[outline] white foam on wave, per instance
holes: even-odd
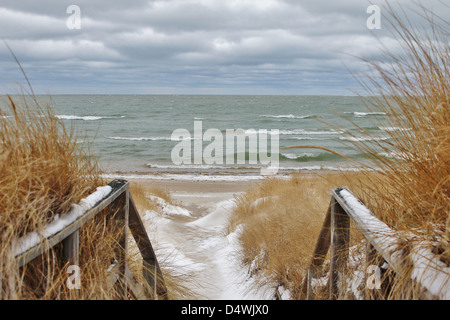
[[[224,169],[231,170],[252,169],[261,169],[261,167],[257,166],[237,166],[217,165],[198,164],[184,165],[173,165],[159,164],[147,163],[146,166],[150,168],[163,169],[174,169],[178,170],[183,169],[181,170],[200,169],[204,170],[213,169]]]
[[[126,137],[114,136],[112,137],[105,137],[108,139],[115,140],[134,141],[169,141],[172,139],[165,137]]]
[[[345,131],[343,130],[319,130],[315,131],[309,130],[299,129],[296,129],[292,130],[280,130],[280,134],[283,135],[337,135],[345,133]]]
[[[339,130],[332,130],[334,129],[326,130],[314,130],[296,129],[293,129],[289,130],[267,130],[267,134],[269,135],[273,135],[277,134],[282,135],[337,135],[345,133],[345,129]],[[243,133],[247,135],[261,133],[256,130],[245,130]]]
[[[404,160],[412,157],[410,156],[412,155],[406,154],[408,153],[404,153],[392,151],[390,152],[381,152],[377,154],[379,155],[388,158],[393,159]]]
[[[379,127],[379,129],[385,131],[389,132],[398,131],[410,131],[413,129],[411,128],[395,127]]]
[[[387,113],[385,112],[343,112],[346,114],[352,114],[356,117],[360,117],[375,116],[380,116],[387,115]]]
[[[281,153],[281,155],[289,159],[294,160],[301,158],[314,158],[319,156],[321,154],[308,153],[309,152],[305,153],[298,154],[288,153]]]
[[[177,141],[192,140],[196,140],[193,138],[189,138],[189,137],[182,139],[173,139],[170,137],[130,137],[112,136],[108,136],[107,139],[115,140],[132,141]]]
[[[55,115],[55,117],[61,120],[74,120],[93,121],[97,121],[103,119],[116,119],[125,118],[125,116],[86,116],[66,115]]]
[[[261,115],[261,117],[271,118],[284,119],[306,119],[315,117],[316,116],[312,115],[299,116],[291,114],[286,114],[288,115]]]
[[[384,141],[389,139],[389,137],[353,137],[349,136],[351,137],[341,137],[338,139],[355,142],[374,141]]]
[[[247,181],[260,180],[265,178],[265,176],[257,175],[210,175],[188,174],[163,174],[159,175],[145,174],[103,174],[102,177],[106,179],[117,179],[119,178],[127,180],[139,180],[143,179],[156,180],[170,180],[193,181]]]
[[[387,115],[387,113],[383,112],[354,112],[354,115],[358,117],[363,117],[375,115]]]
[[[232,175],[208,174],[171,173],[157,174],[135,174],[131,173],[127,174],[106,174],[100,175],[105,179],[145,180],[158,180],[191,181],[210,181],[235,182],[256,181],[270,178],[289,179],[291,172],[329,171],[342,172],[349,172],[371,171],[371,169],[356,167],[350,167],[311,165],[310,166],[292,167],[282,167],[278,168],[279,173],[277,175],[269,176],[259,175],[255,174],[251,175],[244,174],[240,175],[236,174]],[[280,171],[286,171],[283,173]]]

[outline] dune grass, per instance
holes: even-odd
[[[334,173],[323,173],[319,175],[313,174],[295,174],[289,179],[268,179],[256,184],[245,193],[237,198],[237,205],[231,216],[228,233],[240,228],[240,234],[239,239],[242,250],[240,257],[242,264],[248,267],[249,276],[254,277],[254,290],[266,289],[273,290],[274,297],[276,290],[282,291],[288,290],[291,299],[301,299],[301,285],[309,263],[331,199],[331,188],[346,185],[355,190],[360,184],[361,175],[357,173],[345,176]]]
[[[2,278],[0,294],[1,298],[44,298],[63,297],[70,292],[63,292],[56,288],[67,276],[62,274],[64,267],[55,265],[54,258],[60,253],[55,248],[20,270],[15,269],[9,252],[12,241],[34,231],[38,231],[57,215],[61,215],[69,211],[71,204],[78,203],[81,199],[94,191],[97,186],[104,185],[95,159],[89,153],[89,149],[78,144],[73,131],[67,131],[61,122],[55,118],[50,108],[39,104],[37,100],[25,95],[2,97],[0,112],[0,192],[1,196],[0,207],[0,274]],[[83,231],[92,237],[96,236],[89,225]]]
[[[388,113],[386,136],[390,139],[375,144],[365,143],[355,143],[357,148],[369,154],[375,155],[373,160],[375,165],[381,169],[384,186],[394,192],[380,192],[381,201],[392,206],[383,210],[382,218],[399,228],[410,228],[414,226],[433,226],[427,231],[439,230],[449,236],[448,231],[450,203],[449,199],[450,179],[450,99],[449,95],[450,83],[450,75],[448,63],[450,59],[449,32],[449,24],[425,8],[419,7],[423,11],[428,23],[422,32],[418,27],[405,22],[405,18],[392,11],[390,20],[393,31],[401,46],[403,52],[394,54],[385,51],[384,63],[367,61],[376,74],[369,75],[363,83],[372,97],[365,100],[370,109]],[[377,148],[392,158],[377,156]]]
[[[72,289],[67,285],[69,263],[61,263],[62,245],[57,245],[21,268],[16,268],[13,258],[10,253],[13,242],[31,232],[38,232],[58,215],[64,215],[71,206],[107,183],[101,177],[101,171],[94,156],[90,152],[89,145],[81,143],[77,140],[74,127],[69,131],[60,120],[55,117],[50,106],[45,106],[32,95],[3,96],[0,112],[0,195],[0,299],[66,299],[89,300],[130,299],[119,288],[109,286],[109,270],[116,258],[118,233],[122,231],[116,228],[111,217],[114,213],[113,208],[107,208],[85,224],[80,230],[80,250],[78,267],[80,268],[80,289]],[[153,292],[142,277],[142,259],[130,235],[130,253],[127,257],[128,264],[135,277],[146,291]],[[170,197],[165,191],[155,189],[147,190],[132,185],[131,191],[139,206],[144,206],[146,210],[157,210],[157,204],[147,199],[144,192],[150,192],[169,201]],[[173,284],[169,288],[174,297],[182,295],[181,284],[176,291]],[[178,282],[166,271],[165,276],[169,284]]]
[[[94,300],[126,299],[135,298],[123,294],[119,287],[111,287],[108,270],[116,259],[118,231],[111,218],[114,213],[113,208],[107,208],[85,224],[80,230],[80,250],[78,267],[80,268],[80,289],[72,289],[67,285],[69,263],[62,263],[62,244],[57,245],[21,268],[16,268],[13,258],[10,253],[14,241],[32,232],[38,232],[57,216],[64,215],[76,203],[107,183],[101,176],[101,171],[95,158],[90,152],[90,146],[78,140],[74,125],[69,131],[54,115],[51,106],[45,105],[32,95],[2,96],[0,111],[0,195],[0,299],[35,299]],[[160,204],[149,197],[151,195],[164,199],[167,203],[174,203],[169,192],[151,186],[131,183],[130,191],[142,215],[148,210],[160,212]],[[193,295],[188,286],[189,282],[183,275],[174,273],[169,263],[160,261],[163,274],[171,299],[193,298]],[[128,265],[135,278],[145,291],[153,294],[153,290],[142,277],[143,261],[132,236],[128,232],[129,251],[127,257]]]
[[[393,299],[421,298],[422,294],[415,285],[411,285],[411,273],[413,269],[413,260],[412,253],[419,243],[438,256],[439,261],[448,268],[450,264],[450,115],[450,72],[448,64],[450,60],[449,23],[438,15],[419,4],[416,8],[423,18],[423,25],[414,25],[403,15],[390,8],[390,27],[402,50],[394,54],[388,51],[384,52],[383,63],[376,61],[366,61],[374,72],[361,81],[371,98],[365,100],[369,109],[388,113],[386,136],[390,139],[377,143],[355,143],[356,148],[373,156],[373,162],[380,172],[373,180],[366,179],[363,187],[366,192],[377,193],[371,209],[381,219],[401,234],[407,235],[399,247],[409,256],[404,265],[404,270],[394,278],[389,297]],[[379,156],[379,149],[392,157]],[[422,255],[422,259],[429,259]]]
[[[408,257],[404,264],[404,270],[393,277],[390,271],[385,273],[392,279],[387,296],[373,295],[365,296],[370,299],[422,299],[422,294],[411,280],[413,266],[412,257],[408,255],[417,243],[427,244],[428,250],[438,255],[441,262],[448,267],[450,263],[450,108],[449,86],[450,77],[448,64],[450,60],[449,23],[422,6],[418,6],[426,24],[423,28],[411,24],[407,18],[398,14],[390,7],[390,22],[393,35],[398,41],[401,53],[384,52],[384,57],[375,61],[365,60],[374,72],[359,80],[367,92],[361,99],[371,111],[387,113],[387,122],[375,122],[374,125],[384,127],[387,140],[371,139],[361,139],[350,146],[369,156],[372,162],[369,167],[377,170],[358,173],[316,177],[295,176],[289,181],[267,180],[240,198],[230,224],[230,231],[240,225],[244,226],[240,238],[243,253],[242,261],[257,278],[257,287],[283,287],[289,290],[292,299],[302,299],[299,290],[329,202],[331,189],[345,184],[366,204],[377,217],[404,236],[398,246]],[[354,124],[361,134],[371,138],[370,133]],[[345,290],[341,299],[355,298]],[[355,236],[356,244],[361,237]],[[366,245],[361,241],[359,248]],[[359,251],[357,246],[352,251]]]

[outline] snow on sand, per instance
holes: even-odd
[[[175,200],[183,203],[183,208],[169,205],[160,199],[152,198],[162,205],[163,211],[162,215],[152,211],[147,211],[144,216],[144,223],[152,222],[154,226],[148,225],[149,233],[157,253],[158,259],[164,261],[180,273],[188,274],[198,286],[194,289],[200,299],[229,300],[270,299],[271,295],[251,290],[251,280],[247,275],[247,271],[239,265],[239,254],[240,250],[238,239],[240,228],[230,234],[226,234],[227,221],[235,205],[234,196],[237,192],[222,192],[190,192],[186,190],[178,190],[171,194]]]

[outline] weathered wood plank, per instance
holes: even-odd
[[[154,288],[157,295],[162,299],[168,299],[167,290],[161,270],[149,238],[133,200],[129,192],[129,182],[122,180],[114,180],[108,184],[111,188],[111,192],[93,207],[66,227],[42,240],[39,244],[16,256],[16,265],[20,267],[37,257],[47,250],[59,243],[63,241],[64,260],[76,265],[79,265],[79,229],[88,221],[107,207],[111,207],[118,237],[118,246],[116,250],[116,255],[117,261],[111,268],[108,278],[109,287],[115,286],[124,295],[130,293],[137,298],[148,298],[143,291],[142,286],[135,281],[126,263],[126,253],[128,248],[127,237],[128,228],[130,229],[135,239],[143,258],[143,275],[147,282]]]
[[[354,222],[357,229],[362,232],[368,243],[367,264],[374,263],[374,258],[381,259],[376,265],[380,265],[382,261],[386,261],[393,270],[401,273],[406,260],[405,253],[399,246],[399,236],[383,222],[376,218],[370,210],[345,187],[341,187],[332,190],[332,202],[329,208],[306,275],[302,285],[302,295],[308,299],[314,298],[311,288],[311,281],[320,277],[322,264],[330,246],[327,242],[331,242],[330,277],[328,282],[330,298],[335,299],[339,297],[339,283],[345,276],[345,268],[348,263],[350,228],[350,220]],[[429,292],[424,284],[416,279],[411,281],[411,288],[419,292],[424,299],[437,299],[438,297]],[[381,285],[381,294],[385,295],[389,287],[389,279],[385,278]],[[423,278],[432,278],[432,271],[425,270],[421,273]],[[429,282],[427,286],[433,286]]]
[[[70,263],[71,264],[75,265],[79,265],[79,230],[77,230],[62,241],[63,245],[64,257],[65,261]]]
[[[331,299],[337,299],[339,295],[340,287],[342,287],[347,269],[349,251],[350,227],[350,219],[343,208],[342,208],[338,202],[334,202],[331,207],[331,241],[330,264],[330,268],[329,291]]]
[[[127,265],[125,272],[125,274],[127,281],[127,285],[128,291],[132,294],[133,298],[137,299],[138,300],[147,300],[147,297],[141,285],[136,282],[134,277],[131,271]]]
[[[132,196],[130,194],[129,201],[129,227],[143,258],[143,275],[149,285],[153,288],[155,288],[156,294],[163,299],[168,299],[167,290],[161,270],[156,256],[144,225],[133,200]]]
[[[353,221],[358,229],[362,232],[365,237],[373,246],[380,255],[396,270],[400,270],[403,260],[401,256],[401,252],[397,252],[394,256],[392,252],[398,242],[398,238],[393,230],[374,216],[372,212],[345,187],[337,188],[332,191],[333,196],[339,204]],[[355,208],[354,204],[358,202],[359,204],[359,208]],[[352,203],[348,203],[351,199]]]
[[[116,201],[117,209],[115,208],[112,210],[117,210],[113,216],[113,220],[115,225],[115,234],[118,240],[117,243],[117,247],[115,250],[116,258],[118,262],[117,264],[119,277],[120,281],[116,282],[117,290],[121,296],[126,296],[127,292],[127,280],[126,276],[127,262],[127,249],[128,245],[127,236],[129,220],[129,191],[127,188]]]
[[[396,232],[375,216],[360,200],[355,197],[347,187],[341,187],[333,190],[333,196],[346,213],[353,221],[358,229],[377,252],[389,265],[395,272],[402,273],[407,262],[408,258],[404,251],[400,247],[399,237]],[[438,298],[430,293],[420,280],[411,280],[411,285],[419,289],[415,290],[420,292],[423,299],[434,300]],[[424,270],[422,276],[425,279],[428,275],[428,270]]]
[[[82,216],[59,232],[50,236],[45,239],[38,245],[29,249],[29,250],[16,256],[15,258],[17,267],[20,267],[27,263],[62,241],[81,227],[85,223],[114,202],[129,186],[129,182],[122,180],[115,180],[108,184],[112,189],[109,195],[98,203],[96,206],[89,210]]]

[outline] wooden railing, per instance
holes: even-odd
[[[343,291],[347,289],[346,281],[349,275],[349,257],[350,227],[351,221],[367,240],[367,247],[366,258],[367,264],[373,263],[375,257],[380,260],[379,264],[386,262],[391,269],[396,273],[404,272],[405,263],[409,263],[410,267],[419,269],[414,278],[409,279],[411,287],[415,287],[421,299],[448,299],[450,295],[450,278],[449,269],[435,259],[419,259],[411,264],[411,249],[416,244],[412,243],[408,254],[402,248],[400,238],[398,234],[374,216],[372,212],[345,187],[341,187],[333,190],[330,204],[305,278],[302,285],[302,296],[307,299],[315,299],[315,293],[313,287],[313,282],[319,282],[326,277],[323,266],[329,252],[330,261],[328,278],[326,282],[326,294],[329,299],[337,299],[342,297]],[[427,252],[433,252],[428,247]],[[383,292],[385,298],[387,293]]]
[[[129,294],[138,299],[168,299],[167,289],[156,256],[149,238],[129,190],[129,182],[124,180],[114,180],[107,185],[112,189],[108,194],[92,207],[62,229],[49,234],[38,243],[17,254],[15,258],[17,267],[21,267],[61,242],[63,247],[65,261],[75,265],[79,264],[79,257],[80,229],[85,223],[93,218],[104,209],[110,207],[118,231],[118,241],[119,247],[116,254],[116,261],[108,277],[110,287],[120,283],[117,287],[125,295]],[[154,291],[150,293],[137,283],[127,265],[126,257],[128,248],[127,241],[129,229],[143,258],[143,277]]]

